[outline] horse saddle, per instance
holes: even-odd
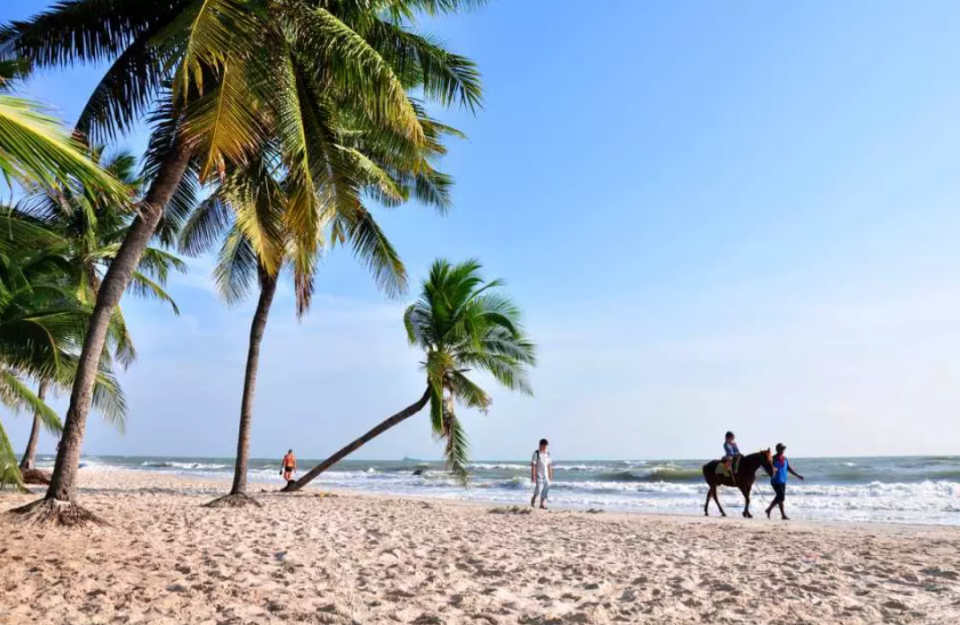
[[[739,465],[743,455],[738,455],[733,458],[731,465],[731,470],[733,474],[739,473]],[[718,475],[726,475],[726,468],[723,460],[717,465],[715,473]]]

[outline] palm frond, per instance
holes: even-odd
[[[467,58],[448,51],[440,43],[429,36],[412,33],[399,24],[381,21],[377,21],[364,33],[367,40],[394,68],[408,89],[420,88],[427,97],[447,106],[456,103],[474,112],[481,105],[482,95],[480,75],[475,63]]]
[[[129,367],[137,359],[138,355],[131,335],[126,325],[126,321],[121,308],[119,307],[114,311],[108,331],[108,338],[118,362],[125,368]]]
[[[179,235],[178,249],[183,253],[194,257],[211,250],[233,223],[233,216],[227,204],[220,194],[215,194],[202,201],[191,214],[184,224]]]
[[[168,303],[175,314],[179,315],[180,311],[174,300],[161,285],[149,278],[140,271],[134,271],[127,288],[128,292],[141,297],[154,299]]]
[[[200,162],[199,175],[201,181],[209,179],[214,173],[220,180],[225,177],[228,164],[243,165],[261,144],[265,134],[255,101],[251,100],[242,61],[232,60],[223,65],[216,85],[189,107],[183,129],[184,133],[196,144]]]
[[[147,112],[150,106],[158,97],[168,76],[171,59],[170,49],[158,45],[154,38],[167,26],[175,13],[171,11],[143,27],[116,58],[92,93],[78,119],[74,133],[88,142],[111,142],[132,129]],[[185,5],[188,0],[173,4]]]
[[[443,420],[444,460],[448,468],[462,485],[466,485],[468,480],[469,444],[465,429],[457,416],[452,410],[444,411]]]
[[[261,30],[257,14],[257,0],[198,0],[179,16],[185,27],[186,38],[174,86],[178,99],[185,101],[192,90],[202,94],[206,91],[205,79],[210,70],[223,69],[229,59],[236,61],[248,55],[250,50],[244,47],[256,41]]]
[[[192,163],[181,178],[170,200],[165,207],[162,217],[154,236],[156,240],[166,247],[175,247],[181,232],[196,206],[200,204],[203,193],[203,186],[200,182],[198,167]]]
[[[445,383],[453,398],[458,402],[470,408],[478,409],[483,412],[487,411],[492,402],[492,400],[483,389],[470,380],[461,371],[455,370],[447,373]]]
[[[361,205],[350,214],[341,213],[337,215],[337,223],[353,247],[356,256],[373,274],[379,288],[391,297],[399,296],[407,290],[407,277],[406,270],[397,252],[370,213]]]
[[[42,422],[48,429],[57,430],[61,427],[58,415],[25,384],[18,376],[8,369],[0,368],[0,402],[15,410],[25,409],[40,416]]]
[[[13,448],[1,421],[0,424],[0,491],[8,484],[12,484],[16,490],[21,491],[26,490],[22,480],[22,476],[17,461],[16,453]]]
[[[127,409],[126,399],[118,381],[115,376],[108,368],[101,366],[101,370],[99,371],[93,388],[92,407],[110,424],[118,430],[121,434],[125,432]]]
[[[51,188],[59,188],[66,179],[75,178],[81,181],[86,188],[97,189],[100,193],[123,198],[124,192],[121,186],[86,157],[67,137],[55,120],[29,101],[0,94],[0,169],[5,175],[18,179],[31,179]]]
[[[227,234],[222,245],[214,272],[214,277],[219,293],[228,304],[235,304],[246,298],[257,279],[258,273],[258,260],[248,240],[238,228],[234,225]]]
[[[161,15],[177,13],[192,0],[140,0],[133,2],[122,0],[60,0],[46,10],[26,21],[12,23],[0,33],[0,55],[4,58],[25,57],[41,66],[69,66],[85,62],[99,62],[113,58],[122,52],[127,45],[152,27]]]
[[[341,92],[362,95],[354,101],[379,123],[391,127],[417,144],[424,142],[424,131],[415,109],[408,98],[405,86],[386,59],[362,36],[325,8],[317,7],[312,10],[304,10],[295,5],[294,37],[293,46],[301,59],[311,64],[316,79],[322,83],[330,83]]]

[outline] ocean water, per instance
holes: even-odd
[[[960,525],[960,457],[925,457],[865,458],[842,458],[790,459],[793,467],[807,478],[803,483],[791,476],[788,488],[788,514],[797,519]],[[701,515],[706,492],[700,468],[705,460],[565,461],[555,459],[555,479],[551,486],[551,504],[555,507],[578,509],[597,508],[612,511]],[[321,488],[423,496],[500,504],[528,504],[531,491],[528,461],[479,461],[472,463],[469,487],[460,487],[438,462],[405,459],[398,461],[346,460],[313,482]],[[159,472],[191,476],[225,478],[233,474],[231,459],[94,456],[83,458],[83,464],[127,471]],[[279,459],[255,459],[250,462],[250,481],[280,487]],[[773,496],[767,477],[760,471],[751,506],[755,515],[760,514]],[[721,500],[729,515],[740,515],[743,497],[734,489],[721,489]],[[298,459],[303,472],[317,462],[307,459]],[[40,457],[40,465],[52,466],[53,457]]]

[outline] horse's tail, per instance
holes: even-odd
[[[716,473],[716,468],[719,462],[716,460],[712,460],[702,466],[702,472],[705,480],[710,484]]]

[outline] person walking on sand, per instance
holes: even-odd
[[[289,449],[287,453],[283,458],[281,465],[282,465],[281,473],[287,482],[291,481],[296,470],[296,458],[292,449]]]
[[[531,462],[531,480],[535,486],[531,502],[531,507],[535,507],[537,498],[540,497],[540,509],[546,509],[546,504],[548,497],[550,484],[553,480],[553,464],[548,451],[548,443],[547,439],[541,439],[539,443],[539,447],[534,453]]]
[[[804,477],[795,471],[790,465],[784,454],[786,446],[779,442],[776,446],[776,454],[772,460],[774,472],[771,478],[771,484],[776,496],[766,510],[766,514],[769,519],[774,507],[779,506],[781,514],[782,520],[789,520],[785,512],[784,503],[788,473],[793,475],[802,481]]]

